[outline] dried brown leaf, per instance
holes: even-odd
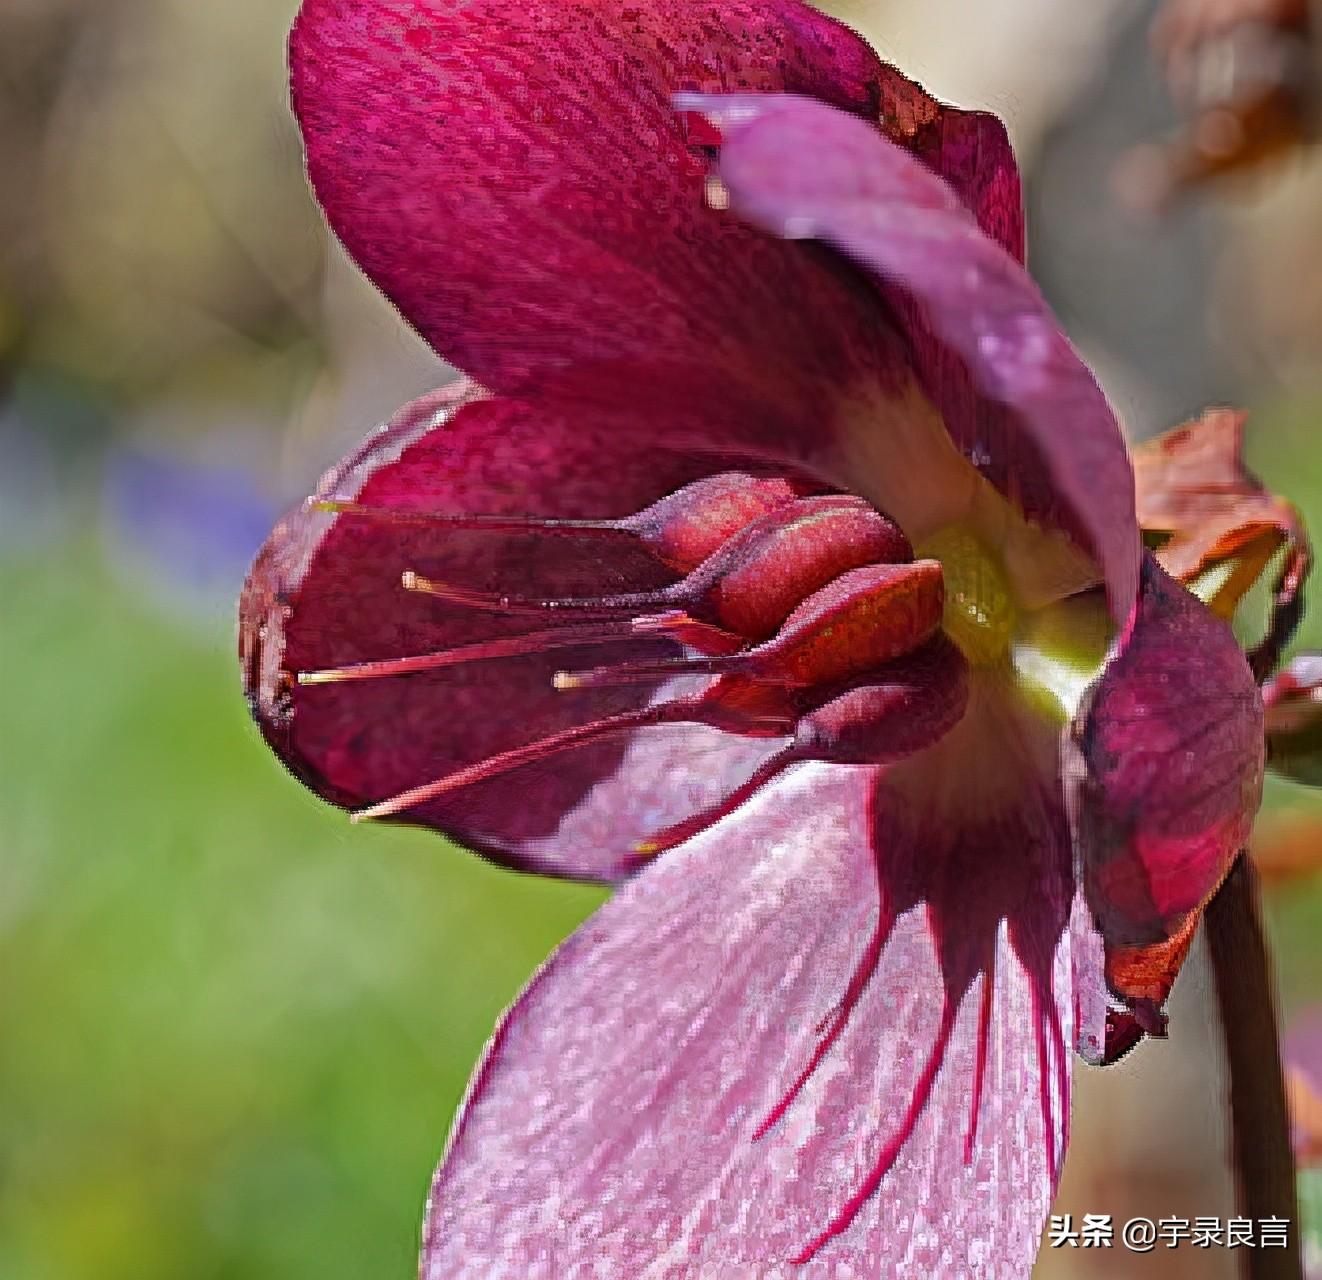
[[[1275,585],[1272,612],[1266,635],[1249,657],[1260,680],[1270,673],[1297,623],[1302,609],[1302,589],[1312,562],[1311,547],[1301,517],[1292,503],[1268,491],[1243,462],[1243,435],[1246,413],[1219,407],[1138,447],[1134,452],[1139,522],[1147,533],[1169,535],[1155,553],[1169,573],[1187,583],[1223,564],[1230,570],[1209,601],[1213,609],[1227,619],[1279,550],[1285,548],[1285,559]]]

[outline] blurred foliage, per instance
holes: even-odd
[[[1269,860],[1273,851],[1266,845],[1286,829],[1286,823],[1315,822],[1319,846],[1310,872],[1269,882],[1264,900],[1270,915],[1276,951],[1275,960],[1286,1009],[1322,998],[1322,792],[1269,776],[1264,815],[1259,822],[1257,839],[1264,843],[1263,860]],[[1318,422],[1322,421],[1322,400],[1306,397],[1290,397],[1265,406],[1250,417],[1246,435],[1246,459],[1270,490],[1286,495],[1299,506],[1315,537],[1322,528],[1322,460],[1317,447]],[[1305,594],[1314,606],[1307,609],[1292,649],[1322,649],[1322,607],[1317,606],[1319,583]]]
[[[206,640],[146,609],[107,573],[94,548],[76,544],[46,558],[0,569],[0,598],[24,603],[4,611],[7,741],[0,793],[5,828],[0,897],[0,1275],[7,1280],[173,1280],[179,1276],[284,1280],[409,1275],[426,1186],[466,1079],[499,1011],[549,950],[598,901],[595,891],[503,873],[420,832],[354,828],[280,772],[246,720],[227,634]]]

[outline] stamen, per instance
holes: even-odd
[[[698,572],[711,575],[701,583],[705,598],[712,595],[715,615],[709,619],[753,641],[769,639],[811,596],[850,571],[867,566],[909,563],[913,558],[912,547],[900,527],[862,500],[849,495],[825,495],[792,503],[744,530]]]
[[[715,805],[667,827],[636,843],[631,852],[640,859],[648,859],[674,848],[712,826],[739,808],[786,767],[802,758],[793,746],[774,755],[760,765],[748,779],[737,787]]]
[[[351,821],[356,822],[384,818],[436,800],[449,793],[503,774],[556,753],[615,733],[665,723],[673,707],[662,704],[577,726],[493,756],[350,814]]]
[[[530,633],[460,646],[450,649],[392,659],[360,662],[339,667],[300,672],[297,677],[298,683],[305,686],[406,675],[458,665],[523,655],[555,648],[604,642],[631,634],[631,629],[625,624],[616,628],[564,628]]]
[[[804,490],[800,483],[781,476],[759,476],[732,470],[695,480],[631,516],[614,519],[571,519],[516,515],[429,512],[378,506],[337,498],[311,498],[307,505],[310,510],[368,518],[384,522],[505,533],[543,533],[551,535],[631,535],[644,543],[661,562],[685,574],[713,554],[725,541],[759,517],[797,498]]]
[[[556,649],[651,637],[668,638],[707,654],[729,654],[743,648],[743,640],[719,629],[695,621],[680,613],[611,624],[557,628],[492,639],[418,655],[359,663],[297,673],[298,684],[306,686],[407,675],[473,663],[528,655]]]
[[[890,764],[935,744],[962,720],[969,698],[968,666],[955,644],[937,634],[921,649],[830,694],[813,709],[803,715],[796,731],[796,745],[803,758],[846,764]]]
[[[363,517],[385,523],[447,527],[459,530],[473,529],[494,532],[543,532],[551,534],[615,533],[626,531],[621,521],[544,518],[463,513],[449,514],[379,506],[338,499],[309,499],[306,505],[312,511]]]
[[[411,571],[402,575],[404,589],[432,594],[464,606],[510,614],[574,613],[604,617],[681,608],[694,618],[755,641],[770,638],[802,601],[847,571],[867,565],[908,561],[910,546],[897,526],[859,499],[846,495],[824,495],[789,502],[747,525],[679,582],[654,590],[593,597],[530,598],[476,590],[426,579]]]
[[[739,673],[747,677],[800,686],[838,683],[897,659],[922,645],[941,624],[943,594],[941,568],[935,561],[920,561],[906,565],[871,565],[848,572],[805,599],[774,638],[746,652],[714,658],[680,659],[602,667],[576,672],[558,672],[554,678],[555,687],[563,690],[643,681],[678,675]]]
[[[548,613],[567,612],[601,616],[608,616],[648,609],[667,609],[676,603],[673,586],[650,592],[624,593],[615,596],[593,597],[527,598],[471,589],[424,577],[411,569],[400,574],[403,590],[435,596],[453,603],[476,609],[507,614],[543,616]]]
[[[887,764],[933,745],[962,719],[968,696],[967,666],[954,644],[937,635],[919,652],[873,672],[853,684],[815,695],[814,705],[799,705],[794,742],[767,760],[747,780],[714,805],[653,834],[633,846],[634,855],[648,858],[675,847],[733,813],[779,773],[792,764],[813,760],[844,764]],[[797,695],[789,690],[792,704]]]
[[[693,723],[754,737],[782,736],[793,727],[793,710],[778,699],[774,689],[752,689],[747,682],[736,680],[718,682],[696,696],[660,703],[571,727],[516,748],[492,756],[350,814],[353,822],[389,817],[559,753],[622,732],[675,723]]]

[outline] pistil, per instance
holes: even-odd
[[[946,589],[943,628],[973,666],[991,666],[1002,660],[1009,650],[1014,635],[1018,612],[999,560],[973,533],[956,525],[939,531],[921,544],[920,553],[940,561],[945,577]]]
[[[305,686],[400,676],[482,662],[526,656],[559,649],[654,637],[671,639],[709,655],[731,654],[745,647],[742,638],[690,618],[679,612],[612,623],[562,627],[518,634],[405,657],[364,662],[298,673],[298,683]],[[411,574],[418,590],[427,581]]]
[[[673,724],[699,724],[752,737],[776,737],[791,731],[795,722],[795,710],[780,690],[732,678],[713,684],[698,695],[663,702],[575,726],[481,760],[432,781],[407,790],[350,815],[353,822],[385,818],[436,800],[446,795],[569,750],[625,732]]]

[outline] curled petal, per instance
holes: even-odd
[[[887,138],[913,152],[928,168],[946,180],[975,218],[982,230],[1021,263],[1025,257],[1025,237],[1021,178],[1010,141],[1002,122],[990,113],[959,110],[936,101],[893,69],[882,66],[879,122]]]
[[[1113,982],[1120,994],[1151,999],[1154,987],[1169,989],[1171,949],[1221,882],[1245,842],[1261,797],[1263,770],[1263,709],[1252,675],[1229,629],[1149,558],[1144,563],[1142,595],[1132,624],[1122,636],[1104,673],[1085,700],[1072,727],[1067,778],[1087,900],[1110,953]],[[1131,983],[1115,973],[1136,975]],[[1141,963],[1148,947],[1151,964]]]
[[[240,638],[249,703],[265,736],[291,770],[322,795],[347,808],[368,806],[481,760],[576,725],[648,705],[655,684],[558,693],[551,682],[558,668],[613,660],[666,658],[683,652],[675,643],[650,637],[533,652],[386,678],[299,684],[298,674],[439,652],[543,630],[545,622],[490,614],[402,587],[405,570],[499,594],[569,594],[600,589],[605,562],[611,590],[647,589],[669,578],[625,536],[614,540],[603,563],[602,539],[553,538],[381,518],[379,512],[620,516],[630,514],[713,467],[712,460],[634,449],[630,438],[580,415],[570,421],[461,383],[409,406],[320,484],[316,497],[356,501],[379,514],[328,513],[306,505],[279,524],[253,566],[241,605]],[[403,820],[435,827],[503,861],[550,874],[609,879],[633,867],[632,843],[711,804],[745,779],[782,741],[741,739],[701,726],[678,724],[610,737],[411,809]]]
[[[875,769],[802,764],[736,812],[635,877],[549,961],[502,1023],[476,1075],[432,1190],[423,1249],[427,1279],[504,1276],[544,1280],[601,1269],[615,1276],[803,1278],[884,1275],[919,1280],[957,1266],[1003,1280],[1029,1275],[1067,1135],[1069,1043],[1096,1042],[1099,1001],[1100,972],[1072,904],[1068,832],[1053,791],[1054,737],[1048,729],[1029,752],[1005,751],[1042,783],[965,811],[951,792],[950,768],[989,726],[972,729],[880,777]],[[1000,706],[997,692],[980,690],[981,714]]]
[[[1183,925],[1168,940],[1144,945],[1113,945],[1105,950],[1105,974],[1109,989],[1121,996],[1121,1005],[1108,1012],[1104,1051],[1098,1062],[1109,1065],[1125,1055],[1146,1037],[1165,1038],[1168,1021],[1164,1008],[1188,954],[1201,919],[1201,913],[1191,913]]]
[[[1124,622],[1135,598],[1139,552],[1132,476],[1125,443],[1105,398],[1019,263],[979,229],[953,191],[907,154],[858,120],[817,101],[776,95],[680,96],[679,106],[705,112],[725,133],[717,171],[733,211],[780,236],[823,239],[874,273],[885,298],[904,323],[919,381],[963,453],[997,487],[1035,520],[1072,535],[1100,563],[1116,621]]]
[[[1243,462],[1243,437],[1247,413],[1228,409],[1210,409],[1198,418],[1138,446],[1134,451],[1138,519],[1145,530],[1170,534],[1155,556],[1170,575],[1187,582],[1226,558],[1244,554],[1261,540],[1267,542],[1263,562],[1288,539],[1306,542],[1297,512],[1284,500],[1269,493]]]

